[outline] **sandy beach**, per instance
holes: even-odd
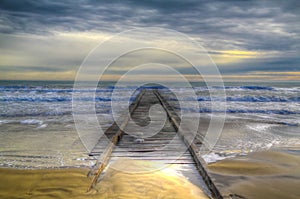
[[[207,199],[208,197],[200,188],[194,185],[184,178],[176,173],[172,172],[172,168],[165,169],[147,173],[123,173],[120,168],[125,167],[133,171],[145,170],[145,166],[150,169],[155,169],[155,165],[146,161],[128,161],[116,162],[107,169],[100,181],[93,190],[87,193],[87,189],[92,179],[86,175],[90,171],[86,168],[46,169],[25,170],[23,169],[10,169],[0,168],[0,175],[2,183],[0,183],[0,197],[4,199],[25,198],[73,198],[77,199],[100,198],[184,198],[192,198]],[[256,152],[245,156],[219,161],[208,165],[209,171],[215,179],[216,184],[225,198],[231,196],[250,199],[272,199],[276,198],[297,199],[300,197],[300,168],[300,158],[298,149],[285,149],[283,150],[275,150]]]
[[[88,169],[49,169],[35,170],[5,169],[1,168],[0,171],[0,176],[2,183],[0,183],[0,198],[5,199],[30,198],[41,198],[45,199],[56,198],[60,198],[64,199],[71,198],[77,199],[104,198],[150,198],[189,198],[208,199],[201,189],[191,183],[186,179],[171,172],[164,170],[147,173],[125,173],[114,169],[108,168],[102,179],[93,190],[87,193],[87,189],[92,179],[87,177]],[[137,170],[145,166],[152,167],[151,163],[146,165],[144,161],[124,161],[121,165]]]
[[[87,193],[92,179],[87,176],[90,167],[96,162],[96,158],[89,155],[81,141],[74,124],[71,107],[72,88],[67,85],[52,86],[50,81],[45,87],[43,82],[37,82],[38,86],[24,87],[14,87],[7,83],[2,88],[3,95],[1,105],[2,114],[0,118],[0,199],[27,198],[164,198],[207,198],[204,192],[190,178],[167,169],[149,173],[138,173],[130,174],[109,168],[94,189]],[[300,195],[299,189],[300,185],[299,130],[298,98],[299,94],[299,88],[292,85],[287,88],[283,87],[258,87],[252,84],[245,87],[238,84],[230,84],[226,89],[229,96],[228,111],[222,133],[212,151],[202,158],[207,162],[209,171],[215,180],[215,184],[225,197],[264,199],[276,198],[299,199]],[[184,107],[178,107],[178,111],[190,111],[191,122],[194,118],[193,114],[201,113],[199,132],[203,137],[208,130],[210,114],[215,114],[219,118],[218,112],[211,111],[206,109],[210,103],[207,88],[200,85],[195,87],[199,100],[200,109],[192,110],[188,98],[184,102]],[[100,125],[104,129],[108,128],[112,122],[110,107],[111,86],[99,88],[97,94],[99,100],[96,104]],[[119,162],[117,166],[137,171],[145,166],[152,167],[151,163],[143,160],[135,162]],[[131,88],[125,88],[120,91],[125,95]],[[272,96],[281,96],[279,104]],[[290,107],[290,112],[285,111],[285,107]],[[183,93],[184,88],[176,88]],[[272,110],[275,106],[279,110]],[[83,103],[89,100],[84,98]],[[87,92],[82,92],[83,97]],[[192,171],[185,169],[187,173]],[[94,126],[91,124],[87,129]]]
[[[300,199],[300,162],[299,149],[278,149],[276,150],[264,151],[252,153],[247,156],[224,160],[210,164],[208,167],[211,173],[214,177],[220,190],[225,196],[234,195],[249,199],[272,199],[276,198],[295,199]]]
[[[86,177],[89,169],[40,169],[32,170],[10,169],[5,169],[1,168],[0,171],[1,180],[0,187],[0,198],[6,199],[21,198],[73,198],[77,199],[82,198],[96,198],[96,195],[86,194],[86,188],[91,180]]]

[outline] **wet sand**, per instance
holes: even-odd
[[[131,198],[135,199],[139,198],[154,199],[152,198],[183,199],[209,199],[201,189],[190,182],[184,177],[179,175],[170,167],[161,169],[161,165],[154,164],[149,161],[125,160],[114,162],[110,169],[106,172],[101,181],[96,188],[100,194],[102,198]],[[126,167],[126,173],[122,172],[122,167]],[[145,172],[147,170],[150,172]]]
[[[53,198],[72,198],[76,199],[103,198],[122,198],[126,199],[131,198],[178,198],[192,198],[207,199],[208,197],[202,192],[200,188],[192,184],[188,180],[169,169],[146,173],[125,173],[121,171],[113,169],[115,166],[106,171],[101,180],[91,192],[86,192],[92,179],[87,177],[88,169],[54,169],[32,170],[8,169],[0,169],[0,199],[31,198],[33,199],[38,198],[48,199]],[[145,161],[126,161],[115,163],[122,167],[125,166],[137,171],[146,166],[150,168],[152,164],[145,164]]]
[[[234,195],[241,198],[256,199],[272,199],[276,198],[293,199],[300,199],[300,156],[299,149],[276,149],[278,150],[265,151],[252,153],[246,156],[225,160],[210,164],[209,163],[208,169],[215,179],[216,183],[223,195],[227,196]]]
[[[88,193],[86,192],[92,179],[86,176],[89,170],[85,168],[75,169],[47,169],[33,170],[11,169],[0,168],[0,198],[5,199],[28,198],[41,198],[45,199],[56,198],[92,199],[97,198],[157,198],[193,198],[206,199],[208,198],[199,187],[195,186],[182,176],[175,172],[169,167],[162,170],[154,171],[156,166],[147,161],[127,161],[114,162],[105,172],[100,181],[93,190]],[[262,199],[272,199],[276,198],[295,199],[300,199],[300,159],[299,150],[284,149],[252,153],[246,156],[225,160],[214,163],[208,165],[209,171],[214,178],[217,186],[225,197],[236,196],[235,198]],[[126,173],[121,171],[123,167],[132,172]],[[152,172],[138,172],[145,171],[145,168]]]
[[[72,198],[76,199],[83,198],[97,198],[96,195],[91,195],[86,193],[87,187],[91,179],[87,178],[88,169],[54,169],[32,170],[10,169],[0,169],[0,198],[3,199],[26,198],[43,198],[47,199],[58,198]]]

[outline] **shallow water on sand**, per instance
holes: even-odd
[[[54,122],[49,120],[43,124],[47,124],[47,128],[39,128],[40,124],[23,124],[16,122],[14,123],[2,124],[0,134],[1,139],[0,146],[0,167],[19,168],[37,168],[70,167],[87,167],[92,165],[95,161],[89,158],[85,149],[81,142],[73,124],[62,124],[58,122]]]

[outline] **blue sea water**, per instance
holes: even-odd
[[[241,155],[245,155],[251,152],[261,150],[267,150],[273,148],[279,148],[300,147],[300,82],[241,82],[226,82],[224,87],[209,87],[197,84],[193,86],[196,92],[199,109],[194,109],[191,102],[195,99],[187,95],[186,89],[178,88],[178,90],[184,98],[180,108],[176,103],[176,99],[170,95],[170,91],[166,91],[165,96],[169,96],[169,102],[175,106],[178,112],[182,111],[190,115],[193,120],[193,114],[200,114],[201,118],[208,118],[221,116],[225,115],[225,123],[218,141],[210,153],[202,157],[208,162],[212,162]],[[218,91],[223,89],[225,90],[226,96],[222,97],[218,96]],[[202,135],[205,137],[206,129],[202,127]],[[206,126],[205,122],[200,124],[200,130],[202,126]],[[218,106],[211,106],[213,102]],[[226,107],[224,111],[223,107]]]
[[[194,86],[197,96],[197,100],[199,103],[199,109],[195,110],[189,106],[189,101],[195,100],[194,98],[184,94],[186,90],[178,88],[184,97],[183,99],[185,106],[177,107],[178,110],[201,113],[219,113],[223,112],[223,109],[211,109],[211,102],[218,102],[222,106],[226,106],[227,117],[238,117],[245,118],[249,117],[253,119],[261,120],[262,117],[269,122],[274,122],[285,123],[296,126],[300,124],[300,105],[300,82],[289,82],[291,83],[283,82],[264,83],[246,82],[240,83],[234,82],[225,82],[225,87],[207,87],[204,85],[196,85]],[[217,93],[221,88],[225,90],[226,95],[225,99],[216,95],[210,95],[210,91]],[[176,101],[176,97],[169,97],[168,101]]]
[[[96,89],[87,87],[80,89],[73,89],[73,82],[63,81],[0,81],[0,150],[0,158],[0,166],[20,165],[22,162],[5,158],[9,151],[14,151],[18,154],[27,150],[29,154],[41,154],[41,147],[46,151],[51,151],[55,160],[61,160],[53,165],[79,165],[86,164],[84,148],[82,147],[74,126],[72,107],[72,100],[78,101],[82,103],[94,101],[96,113],[103,128],[107,127],[113,122],[111,106],[112,100],[119,102],[127,100],[126,94],[139,88],[134,86],[115,88],[113,82],[101,82]],[[217,101],[221,106],[226,106],[226,118],[233,123],[240,120],[247,120],[244,126],[238,129],[249,129],[258,133],[242,137],[235,137],[242,142],[235,145],[231,142],[224,142],[217,152],[222,152],[225,148],[242,149],[247,152],[260,147],[269,146],[279,142],[278,140],[285,140],[284,145],[299,143],[300,108],[300,82],[279,82],[257,83],[253,82],[245,83],[231,82],[222,87],[208,87],[203,83],[192,83],[193,87],[196,93],[199,106],[197,110],[192,109],[189,102],[193,99],[185,95],[183,107],[176,107],[177,111],[182,111],[190,113],[199,113],[206,118],[213,114],[222,113],[222,109],[211,108],[211,101]],[[226,99],[210,96],[210,92],[216,92],[225,88]],[[69,138],[58,145],[54,143],[44,144],[50,139],[61,140]],[[159,88],[167,97],[170,91],[158,86],[149,86],[146,88]],[[186,89],[180,87],[175,87],[176,92],[184,94]],[[251,140],[259,134],[261,145],[254,144],[257,140]],[[117,90],[118,94],[117,98],[112,98],[112,93]],[[130,97],[130,102],[134,100],[138,92]],[[176,101],[174,97],[169,97],[169,102]],[[292,135],[292,141],[284,139]],[[72,99],[74,92],[77,96]],[[281,131],[287,131],[283,135]],[[258,121],[262,125],[257,125]],[[90,96],[94,93],[95,97]]]
[[[109,109],[111,100],[111,93],[114,91],[113,82],[106,82],[96,89],[89,89],[73,90],[73,82],[40,81],[0,81],[0,117],[31,116],[56,115],[66,115],[71,113],[72,92],[83,93],[82,97],[73,100],[82,101],[95,101],[98,113],[109,113]],[[207,90],[214,90],[225,89],[226,93],[226,101],[228,106],[227,113],[241,113],[274,115],[291,115],[300,114],[299,106],[300,100],[300,90],[299,83],[282,83],[270,83],[266,86],[254,85],[258,83],[225,83],[225,87],[217,87],[207,88],[204,83],[200,86],[195,83],[194,88],[197,92],[199,104],[201,105],[199,110],[192,110],[205,113],[208,112],[218,112],[218,110],[211,110],[209,106],[205,106],[207,102],[222,100],[217,98],[211,98]],[[123,88],[120,93],[136,89],[134,86],[130,88]],[[96,94],[95,98],[85,96],[84,93],[92,93]],[[120,98],[113,100],[127,100],[120,95]],[[187,96],[184,100],[188,101],[192,99]],[[171,97],[169,100],[178,100]],[[184,91],[184,89],[178,88],[178,90]],[[298,123],[298,120],[291,123]],[[185,107],[179,107],[181,110]]]

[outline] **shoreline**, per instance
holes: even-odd
[[[174,198],[209,199],[203,191],[184,177],[177,174],[170,168],[149,173],[127,173],[113,169],[117,165],[110,165],[113,167],[108,167],[100,181],[90,192],[86,192],[92,181],[92,177],[88,177],[89,168],[80,168],[24,169],[0,168],[0,178],[4,183],[0,183],[0,199],[35,198],[72,198],[76,199],[123,198],[125,199],[130,198],[137,199],[142,197],[150,199],[155,198]],[[112,163],[125,167],[129,167],[133,170],[137,170],[146,168],[154,169],[155,165],[149,161],[133,161],[129,160],[120,162]]]
[[[200,188],[194,185],[180,175],[163,171],[164,170],[146,174],[136,174],[124,173],[108,167],[104,175],[101,180],[91,192],[87,193],[87,189],[92,178],[87,176],[90,167],[83,167],[66,167],[44,168],[0,168],[0,178],[3,183],[0,183],[0,197],[4,199],[25,197],[36,198],[73,198],[78,199],[119,197],[120,198],[137,198],[143,196],[159,197],[171,195],[177,198],[183,198],[187,195],[191,198],[207,199],[208,198]],[[237,196],[252,199],[261,199],[286,198],[295,199],[300,197],[300,190],[296,187],[300,187],[300,147],[291,148],[287,147],[250,153],[247,155],[218,161],[207,165],[208,171],[214,178],[217,186],[223,196]],[[122,166],[131,167],[138,170],[145,165],[145,161],[127,161],[116,163]]]

